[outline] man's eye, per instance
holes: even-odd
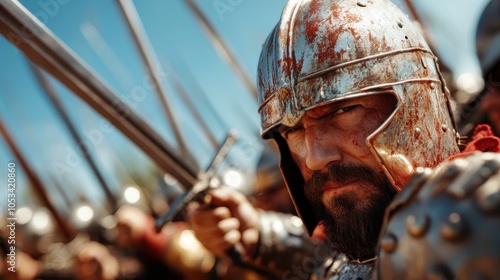
[[[292,134],[296,132],[302,128],[299,126],[297,127],[296,127],[286,130],[284,133],[285,138],[287,138]]]
[[[334,115],[337,115],[348,112],[354,109],[360,105],[351,105],[349,106],[343,107],[334,112],[333,116]]]

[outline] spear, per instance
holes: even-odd
[[[105,118],[141,149],[164,171],[175,177],[184,188],[189,189],[197,180],[198,169],[193,165],[179,159],[176,152],[163,139],[159,134],[123,101],[119,98],[117,94],[68,47],[32,14],[17,1],[2,0],[0,4],[0,33],[27,56],[30,60],[49,73]]]
[[[0,117],[0,133],[4,138],[6,142],[13,154],[31,182],[32,186],[42,203],[47,207],[55,221],[58,226],[57,228],[66,243],[73,239],[76,235],[75,229],[65,222],[64,218],[60,215],[45,188],[43,182],[34,171],[29,164],[14,141],[11,135],[4,124]]]
[[[49,177],[50,179],[49,181],[52,186],[54,186],[58,194],[60,194],[64,201],[67,207],[67,208],[71,209],[73,206],[72,200],[71,200],[69,196],[66,192],[63,187],[60,183],[59,180],[56,180],[53,175],[49,173]]]
[[[118,0],[119,5],[126,21],[135,43],[143,60],[155,86],[156,91],[161,105],[166,116],[170,123],[181,152],[182,156],[192,162],[195,162],[188,150],[175,118],[167,101],[168,93],[161,83],[157,71],[154,71],[154,64],[161,68],[161,65],[153,49],[147,36],[138,13],[132,1],[130,0]]]
[[[186,72],[188,77],[189,77],[193,78],[189,81],[192,86],[194,86],[195,99],[199,101],[200,104],[204,104],[206,109],[211,113],[216,120],[217,123],[225,127],[227,127],[227,125],[223,119],[222,119],[217,110],[213,107],[211,102],[210,101],[207,97],[207,95],[202,88],[195,78],[193,74],[188,67],[187,68],[185,64],[182,60],[175,64],[178,69],[180,68],[180,72]]]
[[[90,152],[84,150],[81,144],[83,142],[75,126],[72,122],[68,114],[58,96],[54,88],[50,82],[45,76],[40,69],[30,63],[31,68],[36,78],[44,90],[50,101],[58,113],[60,118],[62,119],[71,136],[77,145],[79,150],[84,156],[104,192],[109,204],[111,207],[111,209],[116,209],[116,199],[111,191],[110,187],[104,178],[103,174],[99,170],[97,166],[96,162]]]
[[[235,56],[227,45],[201,10],[193,0],[184,0],[191,11],[195,16],[204,31],[218,52],[223,58],[231,67],[255,99],[257,99],[257,90],[254,84]]]
[[[171,67],[169,71],[173,73],[171,80],[175,88],[193,116],[202,129],[202,130],[210,143],[214,149],[218,149],[219,145],[215,137],[204,120],[204,119],[196,108],[193,101],[190,96],[187,90],[181,82],[174,70]]]
[[[410,0],[405,0],[405,4],[406,4],[411,14],[416,21],[421,23],[422,25],[423,23],[420,17],[415,8],[411,2]]]

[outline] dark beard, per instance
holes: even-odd
[[[379,174],[364,166],[342,165],[332,165],[327,173],[323,173],[315,172],[311,178],[305,184],[305,193],[317,216],[325,228],[325,233],[329,243],[336,250],[344,254],[351,260],[374,258],[376,251],[376,247],[383,220],[385,209],[390,203],[395,194],[394,189],[384,174]],[[350,193],[342,194],[332,198],[329,209],[322,201],[322,187],[329,181],[345,183],[355,179],[360,180],[372,184],[376,189],[371,188],[370,202],[365,202],[366,207],[355,207],[360,198],[354,193]]]

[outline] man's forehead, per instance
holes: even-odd
[[[331,113],[334,110],[340,106],[340,104],[345,103],[345,101],[336,101],[338,102],[334,102],[316,107],[310,109],[306,111],[306,115],[307,115],[312,118],[320,118]]]

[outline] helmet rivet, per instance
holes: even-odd
[[[421,133],[421,129],[417,127],[416,129],[415,127],[415,137],[419,137]]]
[[[448,240],[450,241],[454,241],[462,239],[466,235],[468,228],[467,230],[467,225],[465,221],[458,213],[454,212],[449,215],[447,220],[442,224],[440,231],[443,238]]]
[[[408,232],[414,237],[420,237],[424,235],[427,231],[429,226],[429,218],[425,215],[411,215],[407,217],[406,222]]]
[[[321,83],[319,89],[318,90],[319,94],[323,97],[325,96],[325,93],[323,87],[323,83]]]
[[[384,236],[381,242],[381,247],[385,252],[390,253],[394,252],[396,250],[397,246],[397,238],[392,234],[386,234],[388,235]]]
[[[424,68],[427,68],[427,65],[423,57],[421,59],[422,64]]]
[[[431,89],[435,89],[436,85],[433,83],[430,84]]]
[[[400,22],[397,22],[397,24],[401,29],[403,26],[404,25]]]
[[[447,125],[442,125],[441,127],[443,131],[443,132],[447,132],[448,130],[448,129]]]
[[[366,7],[367,5],[367,4],[366,0],[358,0],[357,5],[361,7]]]

